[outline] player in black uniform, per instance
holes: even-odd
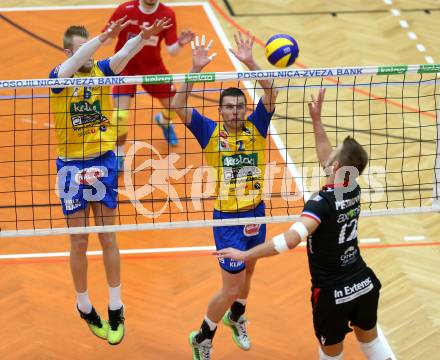
[[[321,111],[326,89],[322,89],[317,99],[312,94],[312,100],[309,104],[309,110],[313,123],[318,158],[328,177],[326,185],[306,203],[300,218],[288,232],[247,251],[241,251],[230,248],[214,252],[217,257],[247,261],[278,254],[294,248],[303,240],[307,239],[307,248],[312,284],[312,294],[313,322],[316,336],[320,343],[319,353],[321,360],[340,360],[343,356],[343,342],[345,335],[353,329],[364,353],[371,360],[387,360],[392,358],[389,352],[378,336],[376,327],[379,292],[381,285],[374,273],[362,259],[358,245],[357,228],[360,211],[360,199],[361,191],[356,179],[366,166],[368,161],[368,155],[361,145],[350,136],[334,151],[321,123]]]

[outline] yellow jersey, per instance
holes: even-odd
[[[229,212],[245,211],[255,207],[261,202],[264,185],[265,165],[265,148],[268,129],[273,112],[268,113],[261,99],[254,112],[249,115],[245,121],[241,132],[230,134],[225,127],[202,115],[194,109],[192,113],[191,123],[188,127],[198,141],[202,148],[209,166],[215,170],[216,184],[216,199],[215,208],[220,211]]]
[[[50,92],[50,99],[51,111],[54,115],[57,143],[57,149],[58,155],[64,158],[82,158],[112,150],[114,150],[117,138],[116,127],[111,125],[113,109],[110,96],[111,92],[110,86],[104,86],[88,87],[79,87],[53,88]],[[109,59],[96,61],[89,73],[75,73],[72,77],[98,77],[114,75],[109,65]],[[58,66],[50,74],[50,78],[58,78]]]

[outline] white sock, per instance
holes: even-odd
[[[118,145],[116,148],[116,156],[125,156],[125,145]]]
[[[123,305],[122,301],[121,300],[121,285],[120,285],[116,287],[110,287],[109,285],[109,309],[112,310],[116,310],[120,309]]]
[[[319,359],[322,360],[343,360],[343,355],[342,351],[339,355],[335,356],[332,356],[326,355],[323,351],[321,347],[319,347]]]
[[[206,314],[204,318],[205,321],[208,325],[211,331],[214,331],[216,329],[217,325],[217,324],[208,318]]]
[[[247,299],[236,299],[235,301],[243,305],[244,306],[246,306],[247,302]]]
[[[384,344],[382,342],[378,336],[374,340],[368,343],[363,343],[361,342],[359,343],[362,350],[369,360],[391,360],[391,355],[388,351]]]
[[[76,294],[77,306],[80,311],[85,314],[89,314],[92,310],[92,305],[89,298],[88,291],[85,291],[85,292]]]

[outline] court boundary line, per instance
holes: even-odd
[[[204,255],[209,255],[216,249],[214,245],[204,245],[202,246],[170,247],[160,248],[128,249],[121,249],[120,251],[121,255],[148,255],[142,257],[152,257],[155,255],[163,255],[167,254],[170,256],[180,254],[187,256],[199,254]],[[0,264],[4,264],[4,261],[11,260],[15,260],[18,264],[21,260],[21,264],[27,260],[38,259],[41,261],[31,261],[32,263],[39,262],[43,263],[45,259],[56,258],[61,258],[66,259],[70,256],[70,252],[66,251],[60,252],[34,253],[0,254]],[[440,246],[440,241],[406,243],[386,244],[370,244],[367,242],[362,242],[362,238],[360,246],[363,249],[403,248],[408,247],[418,247],[416,248]],[[301,242],[298,247],[294,249],[291,253],[296,252],[302,252],[306,251],[306,242]],[[102,250],[92,250],[87,252],[87,255],[91,257],[102,256]]]

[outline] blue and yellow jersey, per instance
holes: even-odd
[[[55,121],[58,155],[65,158],[83,158],[88,156],[106,152],[114,149],[117,138],[116,128],[111,126],[112,112],[112,105],[110,96],[111,90],[109,86],[100,87],[78,87],[56,88],[51,89],[50,104]],[[89,73],[75,73],[72,77],[91,77],[114,76],[109,64],[109,58],[101,61],[95,61],[94,65]],[[58,78],[58,65],[49,75],[50,78]]]
[[[249,115],[245,122],[241,132],[234,134],[229,133],[224,126],[202,115],[194,109],[192,113],[191,123],[188,127],[200,144],[206,157],[207,164],[215,170],[216,178],[216,198],[215,208],[220,211],[229,212],[243,211],[257,206],[261,201],[264,184],[265,166],[265,146],[268,129],[273,113],[268,113],[261,99],[254,112]]]

